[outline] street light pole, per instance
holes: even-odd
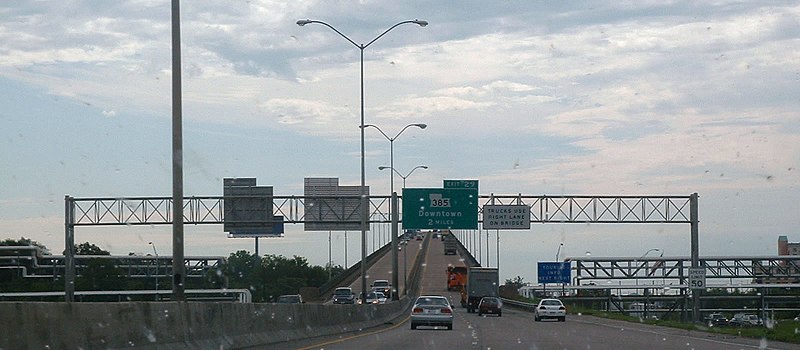
[[[155,244],[151,241],[147,243],[152,246],[156,258],[155,263],[156,263],[155,276],[155,282],[156,300],[158,300],[158,283],[159,263],[159,256],[157,252]]]
[[[377,170],[391,169],[392,174],[397,173],[403,180],[403,188],[406,188],[406,180],[416,169],[428,169],[428,167],[423,165],[415,167],[407,174],[405,176],[397,171],[394,167],[379,166]],[[404,252],[403,270],[404,280],[404,294],[407,294],[407,281],[406,258],[406,249]],[[392,254],[396,254],[397,244],[396,244],[398,232],[395,230],[393,233],[393,243],[392,248],[395,252]],[[396,279],[397,273],[398,272],[396,267],[397,265],[395,255],[393,255],[393,272]],[[392,207],[396,206],[396,193],[392,190],[392,199],[394,203],[390,206]],[[393,217],[393,225],[395,228],[398,221],[398,215],[394,214]],[[400,280],[394,279],[395,286]],[[393,183],[393,176],[392,181]]]
[[[559,245],[555,258],[555,262],[558,262],[561,248],[562,248],[564,244],[562,241]]]
[[[395,215],[396,197],[393,187],[394,182],[393,180],[394,172],[390,172],[390,194],[391,198],[389,204],[389,213],[391,220],[391,246],[392,254],[391,258],[392,264],[392,284],[396,289],[399,283],[398,274],[398,259],[397,255],[399,224],[399,217]],[[372,127],[378,130],[390,143],[390,164],[393,169],[393,142],[407,129],[413,126],[424,130],[428,125],[420,123],[415,123],[413,124],[409,124],[404,127],[393,137],[389,137],[382,129],[375,125],[369,124],[363,126],[362,130],[368,127]],[[392,300],[399,300],[397,291],[391,294]]]
[[[384,31],[366,44],[358,44],[347,36],[331,25],[323,21],[304,19],[306,20],[299,20],[295,23],[300,26],[315,23],[323,25],[334,31],[353,45],[360,50],[360,109],[361,119],[360,123],[361,163],[361,187],[360,191],[361,201],[361,238],[362,242],[361,273],[362,295],[367,295],[366,268],[366,252],[367,250],[366,241],[367,217],[369,212],[367,195],[365,192],[365,145],[364,136],[365,120],[364,97],[364,50],[373,43],[393,29],[404,24],[416,24],[422,27],[429,25],[427,21],[417,19],[398,22]]]

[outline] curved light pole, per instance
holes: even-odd
[[[564,244],[562,241],[559,245],[555,258],[555,262],[558,262],[559,257],[561,248],[562,248]]]
[[[642,260],[643,258],[651,252],[657,252],[661,250],[657,248],[653,248],[648,250],[645,253],[636,260],[635,260],[637,265],[638,266],[638,261]],[[637,272],[636,283],[638,286],[638,274]],[[637,269],[639,268],[637,266]]]
[[[422,27],[429,25],[427,21],[415,19],[398,22],[384,31],[366,44],[358,44],[347,36],[331,25],[325,22],[317,20],[304,19],[296,21],[296,25],[303,26],[314,23],[324,25],[338,34],[359,49],[360,53],[360,111],[361,117],[360,124],[361,136],[360,134],[361,152],[361,187],[360,191],[361,199],[361,237],[362,243],[361,272],[362,295],[367,295],[366,270],[365,264],[366,252],[366,233],[368,210],[367,196],[365,192],[365,152],[364,131],[365,127],[364,94],[364,50],[373,43],[393,29],[404,24],[416,24]]]
[[[418,165],[410,171],[405,175],[402,174],[394,168],[393,167],[381,166],[378,167],[378,170],[381,170],[390,169],[399,176],[403,179],[403,188],[407,187],[406,186],[406,180],[415,170],[420,169],[428,169],[428,166],[422,165]]]
[[[367,124],[362,127],[362,129],[365,128],[372,127],[379,131],[390,143],[390,168],[394,169],[393,160],[393,143],[404,131],[410,127],[417,127],[421,129],[427,128],[427,125],[422,123],[413,123],[407,125],[400,130],[394,137],[390,137],[381,129],[377,126],[372,124]],[[394,172],[391,172],[390,179],[390,195],[394,193],[393,186],[393,180]],[[390,205],[390,215],[393,208],[392,209]]]
[[[645,256],[651,252],[656,251],[654,252],[662,251],[658,248],[654,248],[647,250],[643,255],[639,257],[636,261],[643,259]]]

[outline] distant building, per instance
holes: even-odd
[[[778,256],[793,255],[795,256],[800,255],[800,242],[794,242],[792,243],[788,242],[787,236],[779,236],[778,241]]]
[[[800,267],[796,261],[786,260],[778,263],[778,265],[767,266],[757,265],[754,262],[753,271],[755,276],[754,283],[761,284],[775,284],[800,283]],[[800,256],[800,242],[788,242],[787,236],[778,236],[777,253],[778,256]]]

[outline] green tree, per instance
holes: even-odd
[[[525,285],[523,279],[521,276],[517,276],[512,279],[506,279],[504,285],[500,286],[499,291],[501,296],[505,298],[512,299],[517,299],[519,296],[518,289]]]
[[[302,287],[318,287],[329,280],[329,272],[344,270],[340,267],[330,268],[310,265],[306,258],[297,256],[290,258],[280,255],[266,255],[260,258],[244,250],[240,250],[230,255],[221,275],[214,272],[209,278],[223,285],[227,284],[228,288],[245,288],[250,290],[254,301],[261,302],[274,301],[279,295],[288,294],[297,294]]]
[[[77,273],[76,282],[76,290],[112,290],[125,289],[127,280],[124,276],[125,275],[121,269],[117,267],[113,259],[99,258],[83,258],[80,256],[109,256],[110,252],[104,250],[98,246],[89,242],[79,243],[75,250],[78,264],[76,271]]]
[[[21,239],[16,240],[8,238],[0,242],[0,246],[34,246],[39,247],[44,255],[49,255],[50,253],[49,249],[44,245],[36,241],[23,237],[19,238]]]
[[[110,255],[110,252],[106,251],[102,249],[98,246],[94,244],[87,242],[83,242],[85,243],[81,243],[76,247],[75,252],[76,255]]]

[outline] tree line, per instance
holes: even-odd
[[[204,278],[187,278],[185,289],[217,289],[222,288],[250,290],[254,302],[272,302],[280,295],[289,294],[298,294],[301,288],[321,286],[345,270],[342,266],[321,266],[309,264],[306,258],[298,256],[288,258],[282,255],[270,255],[258,256],[243,249],[230,254],[225,263],[215,270],[209,271]],[[76,271],[75,291],[110,290],[146,290],[151,289],[168,290],[172,288],[171,278],[131,278],[115,259],[88,258],[81,268]],[[50,277],[24,277],[20,269],[0,269],[0,292],[29,292],[64,291],[64,279],[60,274]],[[41,243],[23,237],[19,239],[6,239],[0,242],[0,246],[34,246],[40,249],[45,258],[51,251]],[[75,251],[78,256],[96,256],[111,255],[109,252],[90,242],[77,244]],[[3,250],[0,254],[4,255],[3,266],[25,265],[19,251]]]

